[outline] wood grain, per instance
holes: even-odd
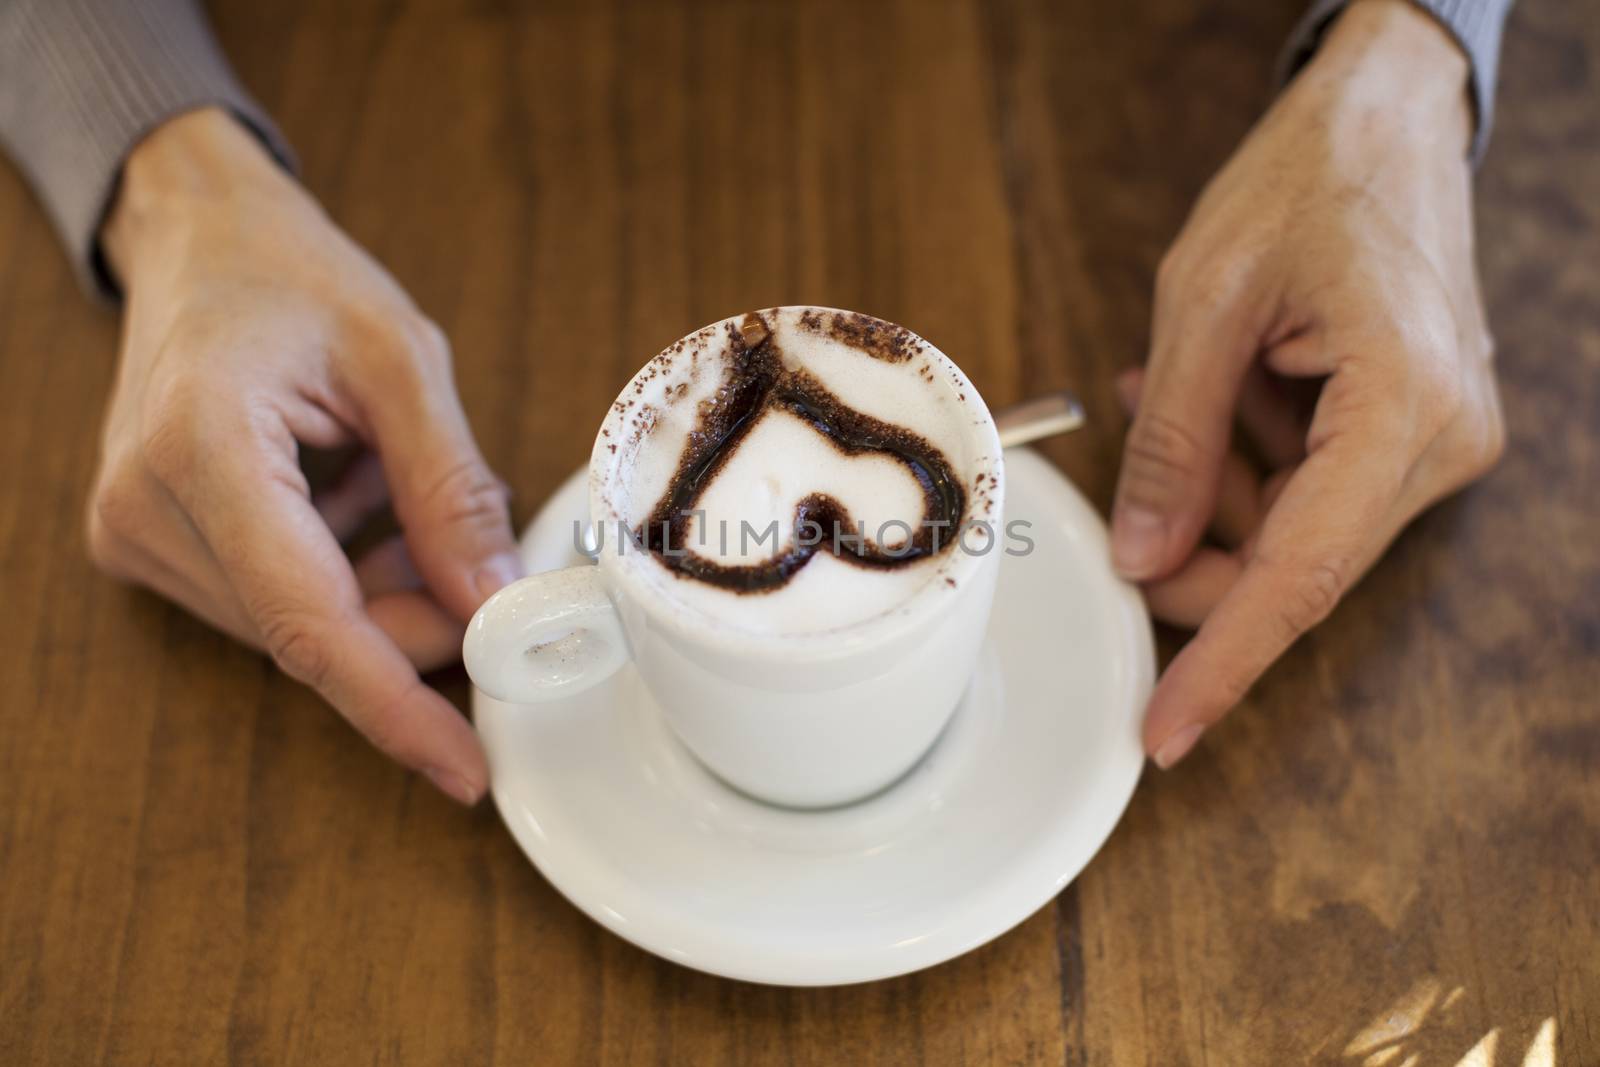
[[[1329,622],[1300,644],[1176,773],[1148,773],[1118,831],[1062,897],[997,942],[931,972],[855,988],[795,992],[716,980],[649,957],[585,920],[531,869],[488,809],[463,813],[381,759],[311,695],[171,607],[97,577],[84,560],[80,521],[115,353],[116,319],[82,300],[38,210],[14,172],[0,169],[0,971],[0,1063],[692,1063],[1455,1064],[1474,1049],[1505,1065],[1547,1040],[1559,1064],[1600,1064],[1600,238],[1600,25],[1581,3],[1523,0],[1506,43],[1496,141],[1478,182],[1481,256],[1511,431],[1510,455],[1490,479],[1421,519]],[[639,362],[693,327],[743,308],[804,301],[856,308],[912,325],[957,358],[994,403],[1069,384],[1089,402],[1093,428],[1045,449],[1103,508],[1113,487],[1122,431],[1110,379],[1143,356],[1153,267],[1197,192],[1269,98],[1271,61],[1298,10],[1249,0],[782,2],[226,2],[213,7],[224,45],[302,154],[304,180],[451,334],[464,401],[489,459],[516,489],[519,521],[585,456],[596,415]],[[434,680],[464,706],[465,679],[450,671]]]

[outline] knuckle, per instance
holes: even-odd
[[[423,494],[422,503],[437,518],[449,524],[476,525],[499,524],[505,520],[508,498],[505,486],[476,455],[458,460],[438,475]]]
[[[441,363],[448,364],[451,358],[451,346],[443,330],[429,317],[418,313],[408,317],[405,324],[405,331],[414,350],[426,357]]]
[[[1419,421],[1424,428],[1435,434],[1446,428],[1461,415],[1465,402],[1463,385],[1459,375],[1450,370],[1447,359],[1429,358],[1425,360],[1418,393]]]
[[[1388,383],[1411,402],[1410,418],[1415,427],[1430,438],[1449,426],[1461,411],[1464,399],[1463,367],[1466,354],[1459,340],[1454,320],[1447,309],[1424,302],[1407,315],[1385,324],[1383,339],[1379,346],[1378,362]]]
[[[1214,312],[1220,311],[1230,303],[1240,291],[1248,267],[1242,257],[1230,255],[1212,260],[1190,275],[1181,296],[1185,303],[1201,311]]]
[[[1483,424],[1479,438],[1479,447],[1477,455],[1477,475],[1485,474],[1497,466],[1505,456],[1507,445],[1507,436],[1503,417],[1498,408],[1494,406]]]
[[[1150,410],[1137,418],[1125,448],[1123,492],[1130,499],[1140,503],[1157,504],[1177,495],[1200,478],[1204,463],[1203,447],[1192,432],[1179,421],[1158,411]]]
[[[386,309],[361,314],[354,317],[349,325],[357,350],[372,362],[375,373],[392,374],[397,367],[408,369],[420,367],[433,369],[449,367],[451,360],[450,345],[443,331],[430,319],[419,312],[408,309],[396,312]]]
[[[333,660],[329,644],[313,621],[301,611],[274,607],[259,613],[257,621],[264,646],[274,661],[285,674],[315,689],[322,690],[332,676]]]
[[[87,553],[91,563],[101,573],[119,580],[129,580],[133,577],[126,545],[123,539],[112,530],[104,520],[96,501],[87,511],[85,536]]]
[[[1254,255],[1242,248],[1229,248],[1197,257],[1175,247],[1158,267],[1156,282],[1157,314],[1171,314],[1179,309],[1216,315],[1234,302],[1249,283],[1255,264]]]
[[[1243,702],[1248,695],[1253,683],[1254,679],[1237,670],[1229,670],[1218,679],[1218,694],[1219,706],[1229,711]]]
[[[1171,296],[1182,288],[1181,281],[1186,271],[1186,259],[1182,245],[1175,244],[1169,248],[1159,261],[1155,274],[1155,291],[1158,303]]]
[[[89,515],[91,531],[98,531],[102,538],[136,539],[145,532],[149,510],[148,502],[136,476],[123,473],[113,466],[100,478],[91,493]]]
[[[144,421],[140,438],[140,452],[143,462],[156,477],[167,483],[184,481],[191,475],[202,452],[201,441],[205,406],[199,388],[186,379],[177,379],[158,390],[155,400]]]
[[[1317,625],[1329,616],[1344,593],[1346,568],[1336,563],[1323,561],[1296,572],[1287,584],[1280,606],[1280,620],[1285,637],[1291,641]]]
[[[1503,458],[1507,447],[1506,432],[1503,416],[1496,402],[1491,397],[1486,411],[1471,420],[1464,433],[1464,440],[1457,452],[1462,483],[1470,482],[1482,477],[1495,468]]]

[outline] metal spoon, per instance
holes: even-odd
[[[1084,408],[1074,394],[1064,390],[1044,394],[1010,406],[997,413],[994,418],[1002,448],[1022,445],[1053,435],[1068,433],[1081,427],[1085,421]]]

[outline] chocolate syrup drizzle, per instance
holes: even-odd
[[[635,534],[635,539],[675,574],[741,593],[769,592],[784,585],[822,549],[853,565],[882,569],[901,567],[948,549],[957,537],[966,506],[966,492],[945,456],[927,440],[909,430],[879,420],[848,407],[803,369],[785,367],[770,329],[760,315],[751,312],[737,327],[728,325],[732,364],[727,382],[704,404],[667,491]],[[813,492],[799,500],[794,518],[796,532],[818,523],[823,535],[814,544],[795,539],[778,554],[754,564],[728,565],[697,555],[687,545],[688,524],[700,498],[759,421],[772,410],[786,410],[802,419],[844,455],[882,454],[903,464],[922,490],[925,511],[907,543],[885,549],[866,538],[840,502],[825,493]]]

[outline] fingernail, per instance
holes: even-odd
[[[1140,579],[1152,577],[1159,564],[1166,534],[1166,520],[1157,513],[1136,505],[1123,505],[1117,509],[1113,522],[1112,545],[1112,560],[1117,571],[1127,578]]]
[[[474,577],[475,584],[478,594],[485,600],[501,589],[524,576],[524,568],[519,556],[508,553],[493,557],[479,568]]]
[[[1161,770],[1169,769],[1183,758],[1194,746],[1205,730],[1204,724],[1194,723],[1180,729],[1170,736],[1157,749],[1153,756],[1154,761]]]
[[[440,768],[425,767],[422,772],[440,791],[465,806],[470,807],[476,804],[480,795],[479,791],[460,775]]]

